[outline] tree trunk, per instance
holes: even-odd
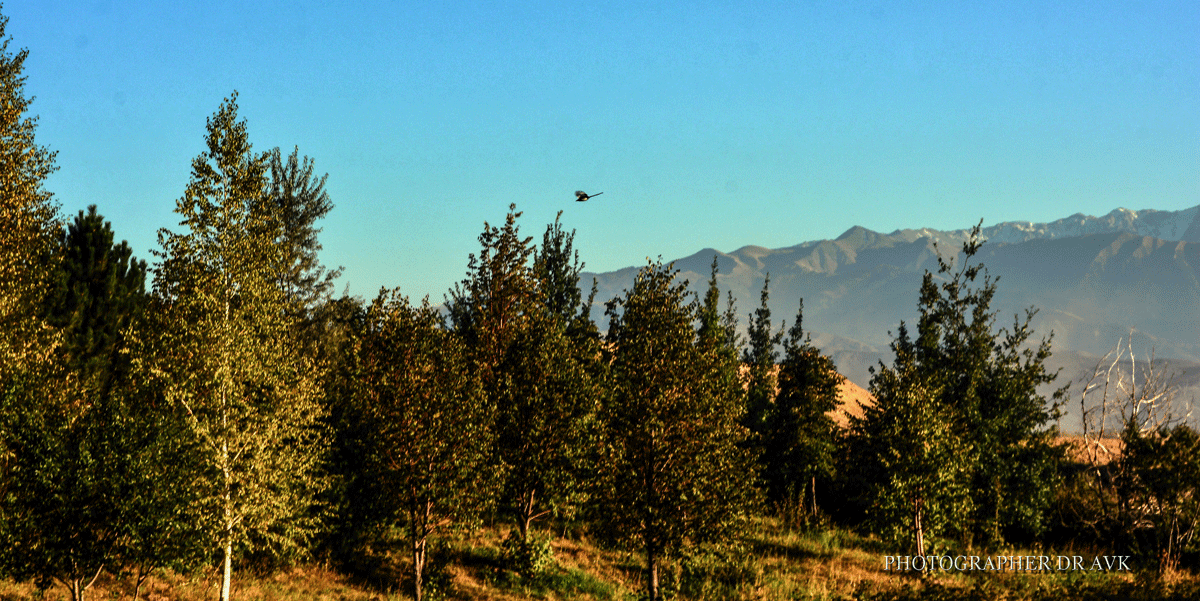
[[[414,601],[421,601],[422,597],[422,588],[423,572],[426,560],[426,537],[414,538],[413,547],[413,558],[414,572],[413,589]]]
[[[651,545],[647,551],[647,570],[648,592],[650,601],[660,601],[661,598],[659,589],[658,564],[657,550]]]
[[[137,571],[133,601],[139,601],[140,595],[140,590],[145,581],[149,577],[149,572],[139,566]]]
[[[923,499],[916,499],[914,502],[914,531],[916,539],[917,554],[924,557],[925,551],[925,546],[924,542],[922,518],[923,508]]]
[[[220,601],[229,601],[231,592],[232,558],[232,545],[227,532],[227,535],[224,550],[222,585],[220,596]]]
[[[84,577],[77,578],[73,578],[68,582],[63,582],[67,585],[72,601],[83,601],[86,591],[95,583],[103,569],[103,564],[97,570],[91,578],[86,584],[83,583]]]
[[[811,495],[812,507],[811,505],[812,514],[814,518],[817,514],[816,487],[815,476],[814,474],[811,478]]]
[[[530,490],[527,494],[522,494],[519,502],[518,513],[518,527],[522,542],[528,542],[528,534],[533,518],[533,511],[535,503],[535,491]]]
[[[230,601],[232,568],[233,516],[231,484],[231,477],[228,464],[228,442],[224,442],[222,448],[222,460],[224,476],[224,515],[223,534],[224,550],[222,584],[220,601]],[[226,417],[222,416],[223,423]]]

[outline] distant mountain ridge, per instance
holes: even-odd
[[[1178,211],[1116,209],[1101,218],[1078,214],[1048,223],[1006,222],[981,229],[986,240],[977,257],[1000,280],[993,307],[1000,312],[997,327],[1013,325],[1013,316],[1032,306],[1040,310],[1033,324],[1037,338],[1053,333],[1054,365],[1067,371],[1077,371],[1109,350],[1119,338],[1133,332],[1138,345],[1178,364],[1200,392],[1200,367],[1200,210],[1200,206]],[[757,305],[765,274],[771,277],[770,301],[773,319],[792,322],[803,297],[805,326],[821,349],[834,356],[840,371],[861,386],[869,384],[868,366],[891,359],[887,346],[900,321],[916,322],[918,289],[925,270],[937,272],[937,256],[958,253],[970,230],[900,229],[885,235],[856,225],[833,240],[811,241],[776,249],[748,245],[727,253],[708,248],[673,263],[697,293],[706,285],[713,256],[718,257],[720,289],[734,293],[742,328]],[[593,316],[602,329],[606,327],[601,303],[629,289],[640,265],[606,273],[583,273],[583,284],[595,277],[600,288]]]
[[[1038,239],[1054,239],[1078,237],[1094,234],[1126,232],[1171,241],[1200,242],[1200,206],[1178,211],[1163,211],[1152,209],[1135,211],[1124,208],[1118,208],[1103,216],[1097,217],[1077,213],[1071,216],[1048,223],[1037,223],[1017,221],[1005,222],[981,229],[982,236],[990,242],[1012,244]],[[969,233],[969,229],[942,231],[924,228],[917,230],[896,230],[889,235],[914,238],[923,236],[935,239],[962,242]]]

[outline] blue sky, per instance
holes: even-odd
[[[1078,212],[1102,215],[1117,207],[1175,210],[1200,205],[1200,2],[973,3],[848,2],[519,2],[215,2],[195,3],[11,0],[3,5],[12,48],[29,48],[27,93],[35,95],[39,142],[57,151],[60,170],[47,181],[68,216],[94,203],[139,256],[149,259],[159,227],[178,227],[174,207],[188,182],[190,161],[203,150],[205,120],[234,89],[256,150],[294,147],[314,159],[336,206],[323,225],[324,263],[344,266],[351,293],[371,297],[381,285],[440,303],[444,291],[461,278],[484,221],[502,223],[509,202],[525,212],[522,231],[537,238],[559,209],[589,270],[605,271],[642,263],[647,256],[681,257],[710,246],[727,252],[751,243],[774,248],[838,235],[855,224],[884,232],[905,227],[958,228],[1010,220],[1048,221]],[[605,193],[589,203],[572,202],[575,189]]]

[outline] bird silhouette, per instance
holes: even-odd
[[[576,202],[584,202],[595,196],[600,196],[603,192],[592,195],[590,195],[582,191],[576,191]]]

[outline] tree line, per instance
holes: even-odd
[[[485,223],[464,279],[447,292],[443,309],[384,288],[370,301],[332,295],[338,273],[321,265],[318,221],[334,208],[310,157],[254,150],[234,92],[206,122],[205,143],[176,207],[179,229],[161,228],[152,265],[136,260],[93,205],[67,223],[44,185],[56,155],[36,142],[22,72],[27,51],[9,52],[0,21],[0,374],[0,575],[45,586],[60,583],[78,600],[103,571],[133,579],[135,600],[155,569],[221,571],[220,599],[229,600],[234,569],[323,557],[352,568],[383,541],[403,541],[412,597],[425,596],[431,548],[446,532],[498,517],[512,521],[504,558],[518,573],[535,574],[551,559],[546,523],[576,521],[610,544],[641,552],[648,598],[663,598],[662,569],[690,548],[735,544],[755,515],[781,515],[798,525],[834,521],[870,531],[922,555],[945,540],[986,547],[1041,540],[1064,521],[1063,493],[1099,483],[1096,504],[1122,498],[1123,511],[1087,513],[1099,540],[1112,542],[1117,523],[1142,533],[1121,543],[1151,545],[1164,565],[1177,566],[1197,523],[1196,433],[1183,425],[1146,430],[1137,411],[1127,418],[1121,477],[1076,469],[1055,437],[1065,387],[1046,398],[1037,389],[1056,378],[1045,369],[1051,340],[1030,343],[1033,312],[1000,329],[990,305],[997,283],[971,258],[979,248],[978,226],[958,257],[946,257],[922,281],[915,333],[901,322],[893,340],[894,363],[876,368],[869,387],[876,400],[842,429],[833,422],[842,377],[804,332],[802,304],[790,327],[771,320],[768,275],[742,341],[732,297],[721,307],[716,258],[704,298],[691,294],[670,264],[649,261],[623,295],[607,301],[605,331],[590,318],[597,288],[585,297],[579,284],[583,265],[559,216],[537,242],[521,233],[515,204],[498,227]]]

